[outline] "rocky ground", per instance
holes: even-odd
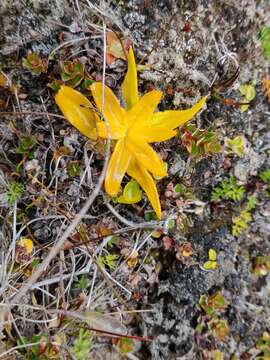
[[[47,85],[61,79],[61,67],[66,60],[81,60],[91,79],[99,81],[102,75],[103,51],[103,25],[132,41],[138,62],[145,66],[139,75],[139,88],[141,93],[156,87],[165,93],[159,109],[187,108],[194,104],[204,95],[209,94],[206,108],[192,122],[196,127],[213,131],[222,147],[215,155],[208,148],[199,156],[192,156],[183,145],[183,132],[175,139],[155,146],[168,165],[169,176],[158,182],[163,214],[162,230],[126,229],[131,221],[137,224],[153,219],[148,199],[132,206],[110,203],[117,211],[117,217],[106,204],[102,194],[96,200],[81,224],[68,240],[76,245],[61,251],[23,299],[8,315],[2,316],[2,331],[0,339],[0,353],[6,359],[67,358],[80,358],[74,347],[81,324],[77,319],[46,323],[55,308],[81,312],[87,308],[104,313],[119,313],[129,333],[151,339],[123,341],[98,336],[93,331],[91,343],[85,342],[87,350],[81,358],[100,359],[270,359],[270,313],[269,306],[270,276],[270,222],[269,179],[263,179],[262,172],[270,168],[270,110],[262,80],[269,77],[270,60],[264,57],[259,36],[262,26],[270,26],[268,1],[241,0],[237,1],[131,0],[106,2],[50,0],[4,2],[0,11],[0,67],[2,75],[0,79],[0,198],[1,214],[0,247],[2,256],[1,277],[1,303],[8,303],[35,269],[34,260],[40,262],[63,230],[81,208],[97,182],[103,164],[104,144],[92,144],[61,118],[46,116],[46,112],[60,114],[55,104],[53,89]],[[106,67],[106,83],[118,94],[126,69],[126,62],[119,59]],[[213,189],[231,177],[243,191],[241,198],[213,198]],[[12,258],[12,245],[22,235],[34,241],[34,252]],[[256,204],[249,210],[250,217],[242,234],[233,234],[233,225],[247,207],[251,196],[256,197]],[[242,84],[254,84],[255,97],[245,112],[240,111],[243,98],[239,89]],[[37,54],[45,63],[43,70],[37,74],[22,64],[29,52]],[[108,253],[119,256],[113,267],[103,263],[106,274],[92,261],[95,256],[104,258]],[[24,190],[16,201],[10,201],[10,184],[13,180],[22,185]],[[44,352],[36,345],[14,349],[24,337],[26,343],[41,341],[40,334],[46,339]],[[228,145],[228,139],[242,138],[240,153]],[[112,247],[105,246],[112,231],[115,235]],[[217,254],[216,259],[209,259],[210,248]],[[22,137],[29,142],[22,144]]]

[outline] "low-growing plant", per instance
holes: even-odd
[[[82,290],[86,289],[89,283],[88,279],[87,279],[86,275],[81,275],[78,280],[75,284],[75,287]]]
[[[34,345],[26,347],[27,348],[22,347],[20,351],[21,352],[25,355],[25,359],[34,360],[54,360],[59,359],[59,351],[57,347],[51,343],[51,338],[46,334],[38,334],[40,335],[35,335],[30,338],[28,338],[24,336],[20,337],[20,340],[18,340],[18,345],[21,345],[34,344]]]
[[[254,81],[253,81],[249,84],[245,84],[241,85],[239,89],[243,97],[243,103],[240,107],[240,111],[243,112],[247,110],[249,106],[248,102],[249,103],[254,99],[256,95],[255,90]]]
[[[80,164],[76,161],[70,161],[67,165],[67,172],[70,177],[75,177],[79,175],[80,173]]]
[[[245,147],[245,140],[243,136],[239,135],[231,139],[227,138],[225,138],[225,142],[226,152],[235,154],[240,157],[241,157],[244,155]]]
[[[259,350],[260,350],[260,354],[257,356],[256,356],[255,360],[269,360],[270,358],[270,335],[266,330],[259,339],[256,344],[256,348]]]
[[[198,304],[197,307],[205,312],[206,315],[210,315],[214,314],[218,311],[224,310],[228,306],[227,302],[223,296],[220,292],[217,292],[210,296],[204,295],[201,296]]]
[[[8,204],[12,206],[13,205],[20,199],[24,191],[24,185],[14,180],[13,180],[9,182],[8,182],[6,187]]]
[[[215,154],[220,152],[222,148],[218,138],[218,134],[211,130],[207,130],[196,128],[196,126],[191,124],[187,124],[182,130],[183,135],[182,136],[182,142],[191,156],[199,159],[208,155]]]
[[[260,176],[261,180],[266,183],[269,183],[270,181],[270,169],[265,169],[267,170],[262,171],[259,176]]]
[[[254,209],[255,209],[256,206],[258,202],[256,195],[252,195],[248,197],[245,206],[246,211],[250,211]]]
[[[97,108],[106,121],[101,120],[90,101],[78,91],[66,86],[62,86],[56,96],[56,101],[67,120],[84,135],[91,139],[104,138],[110,138],[116,141],[108,166],[105,178],[105,191],[114,198],[118,195],[123,178],[126,173],[140,185],[147,195],[159,219],[161,218],[161,208],[157,188],[153,177],[165,177],[167,173],[164,163],[150,145],[151,143],[164,141],[174,137],[176,133],[175,129],[187,123],[205,104],[207,97],[203,98],[191,108],[186,110],[173,110],[161,112],[153,112],[162,98],[162,92],[153,90],[140,97],[138,91],[138,84],[136,62],[131,46],[128,53],[128,70],[122,85],[122,91],[126,106],[121,108],[119,101],[109,87],[99,82],[93,83],[90,88]]]
[[[248,227],[249,223],[252,221],[252,217],[251,212],[255,207],[257,203],[257,199],[255,195],[248,197],[247,203],[246,203],[238,216],[234,216],[232,219],[232,224],[233,222],[232,229],[232,235],[237,237],[238,236],[242,234]]]
[[[119,257],[119,255],[115,254],[110,254],[109,252],[109,254],[102,256],[101,255],[98,257],[98,261],[99,265],[103,267],[108,266],[110,270],[111,270],[115,269],[117,265],[117,261]]]
[[[252,266],[252,272],[256,275],[260,276],[264,276],[268,274],[270,271],[270,256],[257,256],[254,260]]]
[[[28,158],[31,158],[35,149],[37,142],[34,136],[30,136],[22,136],[20,139],[19,145],[16,150],[18,153]]]
[[[213,335],[217,340],[221,341],[225,340],[229,333],[229,327],[227,321],[218,317],[213,317],[208,324],[208,326],[210,330]]]
[[[92,346],[92,332],[88,330],[81,328],[79,331],[78,337],[75,340],[73,345],[70,349],[71,352],[77,360],[83,360],[87,359],[87,355],[88,356]]]
[[[265,26],[261,29],[260,34],[260,36],[259,36],[262,49],[263,53],[265,57],[266,58],[270,60],[270,28],[269,26]]]
[[[215,270],[217,267],[217,254],[215,250],[210,248],[208,252],[208,260],[203,264],[203,268],[206,270]]]
[[[236,237],[240,235],[247,229],[248,225],[248,223],[252,221],[252,217],[249,211],[244,210],[242,211],[241,211],[240,215],[233,217],[232,220],[233,225],[232,226],[232,235]]]
[[[22,61],[23,66],[31,72],[36,75],[40,75],[42,73],[47,71],[47,60],[43,59],[40,58],[36,53],[32,53],[30,52],[24,60],[23,58],[23,63]]]
[[[77,61],[65,61],[63,64],[61,72],[61,78],[64,83],[69,86],[73,88],[77,87],[81,84],[85,88],[89,87],[93,82],[94,81],[89,78],[89,76],[86,71],[84,66],[80,61],[76,60]]]
[[[116,235],[112,235],[111,237],[110,235],[110,238],[105,247],[106,248],[111,248],[116,245],[119,239]]]
[[[241,185],[238,184],[236,178],[234,177],[230,177],[230,178],[221,182],[219,186],[215,187],[212,192],[212,201],[218,201],[223,199],[227,200],[240,201],[244,196],[245,192],[245,188]]]
[[[227,336],[229,332],[229,326],[226,320],[220,317],[220,312],[226,309],[228,305],[225,299],[221,293],[218,292],[210,296],[202,295],[197,306],[198,309],[202,311],[202,313],[197,319],[198,324],[194,332],[206,337],[211,334],[215,339],[219,341],[223,341]]]
[[[119,352],[120,356],[125,358],[125,356],[133,350],[134,345],[132,339],[124,337],[121,337],[121,338],[117,340],[117,345]]]

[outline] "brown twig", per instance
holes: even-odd
[[[141,341],[152,341],[153,339],[149,337],[143,337],[134,335],[122,334],[114,332],[112,332],[101,330],[87,326],[85,326],[88,330],[103,333],[114,337],[121,338],[127,338],[136,340]]]

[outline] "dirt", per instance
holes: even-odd
[[[124,264],[119,271],[111,271],[115,279],[131,291],[131,300],[127,296],[128,309],[151,310],[134,317],[128,326],[129,332],[153,339],[149,341],[137,342],[127,359],[215,359],[213,351],[219,350],[225,359],[252,359],[260,353],[254,346],[264,332],[270,332],[270,275],[257,276],[251,269],[257,256],[270,256],[270,208],[269,193],[259,176],[262,171],[270,168],[270,105],[264,95],[261,78],[269,76],[270,62],[263,56],[259,39],[260,28],[270,26],[269,1],[215,1],[131,0],[107,2],[102,16],[96,12],[94,1],[92,9],[84,2],[73,3],[61,0],[50,1],[25,1],[4,2],[0,14],[0,67],[13,83],[17,84],[20,94],[27,94],[16,99],[16,93],[0,94],[7,103],[5,111],[45,111],[59,113],[54,101],[52,90],[46,87],[50,79],[49,73],[59,77],[59,59],[67,54],[57,52],[61,37],[66,41],[74,41],[67,53],[76,57],[76,52],[83,49],[82,55],[93,78],[99,80],[102,73],[102,34],[92,38],[85,44],[75,39],[96,35],[90,24],[101,24],[102,17],[109,28],[113,28],[133,41],[137,60],[152,65],[139,74],[139,89],[141,93],[152,87],[162,90],[165,95],[158,109],[188,108],[196,103],[203,95],[210,94],[213,83],[222,82],[231,75],[239,63],[239,75],[233,84],[223,89],[219,95],[223,98],[241,102],[240,85],[254,81],[256,94],[255,100],[246,111],[241,113],[238,106],[232,106],[209,96],[205,110],[192,122],[203,129],[210,127],[217,132],[222,145],[226,137],[244,136],[245,151],[242,157],[222,151],[218,154],[206,156],[199,160],[190,159],[179,138],[155,146],[169,164],[169,176],[158,183],[161,201],[166,216],[175,220],[177,224],[158,238],[150,238],[139,254],[139,265],[133,269]],[[17,223],[17,232],[27,221],[44,216],[58,216],[66,212],[73,214],[79,210],[96,182],[102,165],[102,154],[95,149],[91,156],[91,145],[85,146],[85,138],[61,119],[29,115],[20,118],[1,115],[0,132],[0,176],[4,178],[0,200],[1,212],[1,253],[6,254],[12,238],[12,209],[6,204],[5,181],[10,180],[21,157],[16,152],[20,134],[34,135],[38,139],[32,161],[37,160],[31,174],[49,188],[53,177],[57,180],[56,192],[45,193],[23,167],[18,178],[24,183],[25,189],[19,208],[24,215]],[[235,175],[238,182],[244,186],[247,196],[256,194],[258,201],[247,230],[238,237],[232,235],[232,218],[238,214],[239,203],[225,200],[217,203],[210,200],[212,191],[221,181]],[[228,335],[221,342],[205,329],[200,334],[195,329],[202,318],[206,318],[198,304],[202,295],[210,296],[220,292],[229,305],[218,315],[228,323]],[[99,225],[119,229],[124,226],[109,212],[100,195],[90,211],[92,219],[83,221],[90,236],[97,234]],[[39,246],[54,241],[65,226],[59,218],[32,222],[24,235],[31,233]],[[55,50],[55,57],[46,74],[37,77],[21,66],[29,51],[47,59]],[[96,280],[102,285],[104,299],[95,298],[94,310],[110,312],[118,306],[124,311],[125,306],[109,293],[102,277],[99,273]],[[118,93],[126,68],[125,62],[119,60],[107,69],[106,83]],[[121,359],[116,349],[110,342],[98,339],[88,358]],[[114,252],[130,251],[137,241],[143,241],[150,233],[143,231],[122,235]],[[184,184],[192,196],[178,207],[175,197],[165,195],[170,184]],[[151,210],[146,199],[140,211],[135,207],[117,206],[118,212],[129,220],[142,222],[144,209]],[[208,249],[215,249],[217,256],[217,269],[205,270],[202,265],[208,260]],[[18,335],[13,328],[11,337],[4,328],[0,348],[5,352]],[[45,331],[42,327],[20,324],[18,329],[22,335],[28,336]],[[81,168],[80,177],[69,177],[66,163],[78,161]],[[53,163],[55,150],[64,145],[69,149],[69,154],[59,159],[58,167]],[[187,243],[194,249],[191,257],[177,256],[182,243]],[[75,286],[65,299],[72,306],[78,301]],[[80,180],[90,157],[92,169],[87,181]],[[36,291],[36,300],[45,302],[48,308],[52,308],[44,294]],[[39,204],[28,211],[27,205],[40,195]],[[76,265],[76,270],[83,269],[87,261],[83,257]],[[168,249],[164,244],[165,235],[173,241]],[[1,301],[12,299],[12,288]],[[88,275],[90,285],[95,272],[92,268]],[[47,275],[53,277],[56,270],[52,266]],[[97,241],[90,246],[93,251],[99,245]],[[10,120],[14,123],[17,133],[10,127]],[[13,316],[20,315],[20,309],[16,309]],[[47,251],[43,251],[39,256],[43,258]],[[55,337],[55,328],[50,334]]]

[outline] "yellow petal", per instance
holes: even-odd
[[[91,85],[91,90],[96,104],[99,110],[104,116],[107,121],[109,126],[111,130],[118,128],[122,132],[124,124],[123,119],[125,114],[125,110],[121,107],[117,98],[114,94],[110,88],[104,85],[104,104],[102,104],[103,85],[99,81]]]
[[[96,113],[94,112],[93,107],[89,100],[83,95],[79,92],[67,86],[62,86],[58,92],[55,97],[56,102],[62,112],[67,120],[84,135],[89,138],[93,139],[97,139],[96,130],[96,123],[99,119]]]
[[[158,218],[160,219],[161,217],[161,208],[158,194],[157,190],[156,185],[152,177],[147,170],[142,167],[137,161],[132,160],[130,163],[127,171],[129,175],[137,181],[145,192],[152,206],[155,211]]]
[[[132,132],[134,132],[140,134],[142,140],[149,143],[154,142],[158,142],[165,141],[175,136],[177,131],[168,129],[163,126],[151,126],[143,125],[139,124],[138,126],[136,125],[132,128]]]
[[[123,127],[117,127],[111,126],[109,130],[110,139],[114,139],[115,140],[120,139],[124,137],[126,133],[126,129]],[[99,137],[104,138],[108,138],[107,130],[105,122],[98,122],[97,124],[97,128]]]
[[[204,106],[205,102],[206,102],[207,96],[203,98],[196,104],[191,108],[186,110],[170,110],[162,112],[158,112],[154,114],[150,122],[152,126],[158,126],[162,125],[168,129],[174,129],[185,124],[185,123],[193,118],[200,109]]]
[[[138,89],[137,72],[135,59],[132,47],[130,47],[128,55],[128,69],[124,80],[122,86],[122,91],[123,95],[126,105],[127,110],[133,107],[138,101],[139,100]]]
[[[162,96],[162,91],[152,90],[144,95],[126,114],[125,121],[128,127],[133,127],[131,126],[146,123],[152,118],[153,114],[154,111],[160,101]]]
[[[152,148],[151,146],[137,138],[132,137],[127,137],[126,146],[127,148],[134,157],[136,157],[137,161],[144,167],[148,170],[153,173],[153,175],[161,177],[166,176],[167,174],[165,170],[163,162],[158,155]]]
[[[19,246],[24,248],[26,254],[28,255],[32,252],[34,247],[33,242],[30,238],[22,237],[18,240],[17,244],[19,245]]]
[[[122,180],[126,172],[131,158],[131,154],[127,149],[125,143],[125,139],[118,141],[116,145],[112,155],[110,159],[105,179],[105,190],[109,195],[114,196],[118,193],[120,186]]]

